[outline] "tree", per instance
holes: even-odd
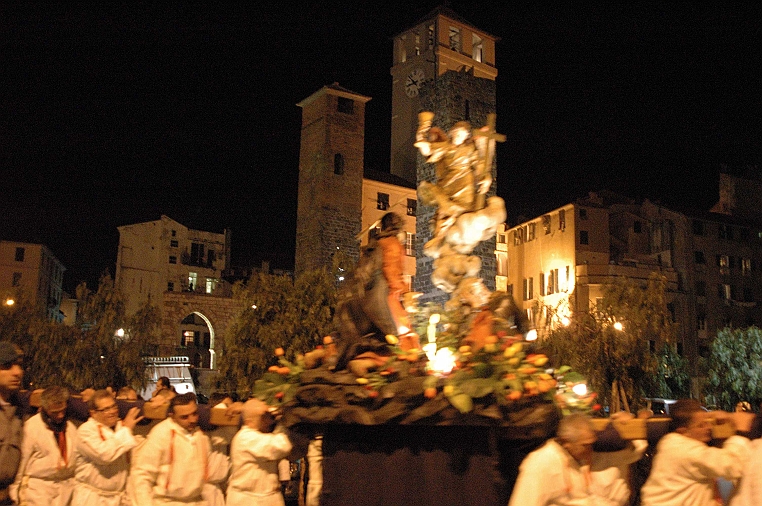
[[[656,381],[659,367],[655,354],[650,352],[650,345],[675,345],[675,327],[666,303],[666,278],[653,273],[644,285],[632,279],[621,278],[604,287],[603,296],[592,309],[573,311],[570,325],[558,327],[550,332],[545,344],[549,353],[559,365],[566,364],[586,376],[590,385],[599,395],[604,405],[612,403],[612,385],[616,380],[633,404],[633,408],[641,405],[643,396],[651,396],[662,391],[658,387],[667,380]],[[670,367],[682,367],[679,378],[685,373],[683,364],[671,363]],[[678,373],[672,371],[671,377]]]
[[[732,411],[738,402],[747,401],[756,407],[762,402],[762,331],[756,327],[752,327],[745,329],[731,329],[727,328],[719,331],[712,344],[708,363],[709,371],[704,393],[715,398],[718,407],[725,410]]]
[[[330,331],[337,294],[337,275],[348,270],[337,259],[332,270],[320,269],[305,272],[295,279],[287,276],[260,273],[256,274],[245,284],[234,286],[234,298],[241,301],[243,308],[223,336],[217,388],[244,397],[250,394],[255,381],[267,371],[268,367],[277,363],[274,350],[282,347],[287,359],[293,361],[298,354],[303,354],[322,344],[322,339]]]
[[[126,316],[122,296],[115,288],[112,278],[105,273],[100,279],[97,291],[91,292],[83,282],[78,286],[76,292],[79,303],[77,321],[73,326],[45,320],[30,305],[23,303],[12,312],[4,312],[0,321],[0,328],[25,350],[25,379],[34,389],[60,383],[77,391],[90,387],[101,388],[107,386],[119,387],[130,385],[138,389],[146,385],[145,368],[141,355],[159,323],[158,310],[148,303],[134,315]],[[115,336],[116,331],[121,328],[125,330],[124,337]]]

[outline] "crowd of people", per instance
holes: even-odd
[[[283,483],[283,466],[289,472],[293,435],[289,436],[276,421],[277,413],[257,398],[235,403],[225,395],[215,396],[211,404],[199,404],[194,393],[177,394],[165,378],[159,382],[151,400],[139,403],[137,392],[128,387],[115,392],[110,389],[86,390],[74,397],[62,386],[51,386],[41,392],[38,411],[32,415],[29,396],[20,395],[23,373],[23,353],[15,344],[0,340],[0,505],[45,506],[127,506],[167,505],[200,506],[251,505],[284,506]],[[231,426],[231,437],[211,436],[211,407],[226,407],[226,413],[242,420],[241,426]],[[142,415],[152,409],[166,409],[166,418],[152,424],[144,437],[138,429],[149,421]]]
[[[280,469],[295,453],[319,452],[319,440],[308,445],[282,429],[271,407],[255,398],[237,404],[224,395],[217,396],[208,404],[200,406],[194,393],[176,394],[167,381],[160,381],[152,399],[137,407],[137,393],[128,387],[119,391],[89,390],[74,398],[65,387],[52,386],[41,392],[38,411],[32,415],[19,396],[23,374],[23,352],[11,342],[0,341],[0,505],[49,506],[202,505],[206,506],[245,505],[285,506]],[[697,401],[685,399],[672,405],[669,432],[659,439],[647,479],[640,484],[628,473],[631,466],[639,461],[649,446],[646,440],[631,440],[620,448],[595,451],[599,436],[589,417],[577,413],[562,418],[556,436],[524,458],[508,506],[591,505],[627,505],[634,493],[643,506],[719,505],[762,506],[762,446],[758,416],[748,412],[705,411]],[[230,438],[209,435],[210,407],[222,407],[241,419]],[[167,417],[153,425],[145,437],[136,433],[151,405],[167,408]],[[713,440],[712,428],[717,424],[730,424],[735,433],[719,445]],[[318,505],[316,498],[308,495],[307,506]]]

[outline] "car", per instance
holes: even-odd
[[[670,416],[670,407],[677,401],[673,399],[657,398],[646,398],[644,399],[647,403],[647,409],[650,409],[653,413],[654,416]]]

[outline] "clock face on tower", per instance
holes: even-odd
[[[406,79],[405,84],[405,92],[408,97],[414,97],[418,96],[421,87],[425,78],[424,72],[420,68],[416,68],[409,73]]]

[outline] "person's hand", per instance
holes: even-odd
[[[621,411],[611,414],[610,418],[613,420],[623,421],[630,420],[635,418],[633,414],[629,412],[625,411]]]
[[[233,416],[240,415],[243,409],[243,402],[238,401],[240,402],[234,402],[227,407],[225,415],[229,417]]]
[[[135,427],[137,423],[138,423],[145,418],[139,415],[139,408],[135,407],[129,409],[125,417],[122,421],[122,425],[130,429],[131,431]]]

